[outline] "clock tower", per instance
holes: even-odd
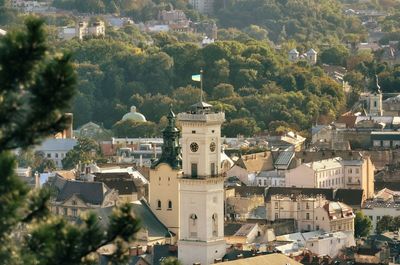
[[[179,178],[180,221],[180,239],[178,243],[178,258],[186,265],[191,265],[195,263],[206,264],[213,264],[215,260],[224,257],[226,250],[226,243],[224,239],[224,179],[221,173],[222,169],[221,160],[221,126],[225,119],[225,114],[222,112],[214,112],[211,105],[204,102],[200,102],[192,106],[192,110],[185,113],[178,114],[178,119],[182,127],[182,137],[181,141],[182,149],[182,177]]]

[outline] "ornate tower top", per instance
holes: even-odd
[[[379,83],[378,77],[376,74],[374,80],[373,92],[379,94],[381,93],[381,91]]]
[[[181,147],[179,143],[179,138],[180,132],[178,128],[176,128],[176,117],[173,111],[171,105],[169,113],[167,116],[168,120],[168,125],[163,131],[163,138],[162,153],[160,158],[156,160],[152,163],[151,168],[153,169],[162,163],[166,163],[170,165],[174,169],[181,169],[182,167]]]

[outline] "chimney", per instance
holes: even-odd
[[[40,188],[40,175],[37,170],[34,174],[35,180],[35,188]]]
[[[63,134],[63,138],[70,139],[74,138],[73,137],[73,114],[71,113],[65,113],[65,117],[67,121],[67,128],[64,130]]]

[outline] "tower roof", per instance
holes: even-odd
[[[298,54],[300,53],[296,50],[298,49],[293,48],[295,49],[290,50],[289,53],[290,54]]]
[[[162,153],[160,158],[156,160],[152,163],[151,168],[156,168],[159,164],[164,163],[168,164],[174,169],[181,169],[182,165],[181,148],[179,141],[179,136],[180,132],[178,128],[176,128],[176,116],[172,110],[172,106],[170,106],[169,112],[167,116],[168,120],[168,124],[163,131],[163,138]]]
[[[375,75],[373,88],[373,92],[379,94],[381,93],[381,91],[379,83],[378,77],[379,76]]]

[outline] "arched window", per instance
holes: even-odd
[[[161,202],[160,200],[157,200],[157,209],[161,209],[161,205],[162,207]]]
[[[218,235],[218,217],[216,213],[215,212],[212,216],[212,230],[213,236],[217,237]]]
[[[168,209],[172,209],[172,202],[170,199],[168,202]]]
[[[189,236],[192,237],[197,237],[197,220],[198,218],[196,214],[191,214],[189,217]]]

